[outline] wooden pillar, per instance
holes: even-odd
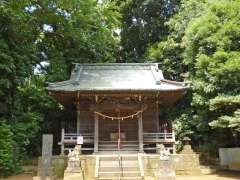
[[[175,131],[176,130],[172,129],[172,133],[173,143],[173,154],[176,154],[176,147],[175,142],[176,144],[175,137]]]
[[[62,128],[61,133],[61,155],[64,155],[64,142],[65,130],[66,129]]]
[[[138,114],[138,131],[139,145],[139,152],[142,153],[144,152],[143,147],[143,127],[142,116],[142,112]]]
[[[79,136],[80,132],[80,106],[78,101],[77,106],[77,133]]]
[[[156,130],[158,134],[160,132],[159,121],[159,106],[157,101],[156,104],[156,113],[155,111],[156,115],[155,113],[156,123]]]
[[[98,148],[99,134],[99,118],[97,114],[95,112],[94,115],[94,153],[97,153],[98,152]]]

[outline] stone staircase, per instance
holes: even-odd
[[[113,156],[107,155],[109,156],[99,156],[99,161],[97,164],[99,165],[97,175],[98,177],[95,179],[102,180],[139,180],[143,179],[143,175],[141,172],[141,168],[140,164],[139,157],[138,155],[111,155]]]
[[[100,141],[99,144],[99,151],[117,151],[118,149],[118,145],[116,141]],[[137,153],[139,146],[137,141],[136,141],[125,141],[121,142],[120,152],[121,151],[136,151]]]

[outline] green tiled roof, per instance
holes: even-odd
[[[165,80],[161,71],[156,63],[103,63],[99,64],[97,63],[95,64],[75,64],[75,67],[72,71],[70,79],[66,81],[53,83],[49,83],[48,90],[53,91],[66,91],[70,92],[75,91],[174,91],[183,90],[187,88],[184,83],[177,82]]]

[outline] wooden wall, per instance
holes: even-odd
[[[159,117],[159,108],[153,98],[149,100],[149,101],[143,103],[147,105],[147,109],[143,113],[143,131],[149,133],[154,133],[158,132],[158,128],[162,132],[166,131],[171,133],[171,125],[163,117]],[[92,102],[86,101],[81,103],[80,118],[80,132],[85,133],[94,133],[94,116],[93,111],[88,110]],[[110,133],[118,132],[118,120],[103,119],[101,116],[99,119],[99,136],[100,140],[110,140]],[[138,140],[138,124],[137,119],[135,116],[133,119],[131,118],[121,121],[121,132],[125,132],[127,136],[127,140]],[[77,119],[76,114],[76,108],[69,111],[68,116],[66,120],[65,127],[67,133],[76,133],[76,123]],[[126,110],[122,112],[121,111],[120,116],[133,114],[135,112],[128,110],[127,112]],[[117,116],[117,113],[114,111],[107,111],[103,113],[111,116]],[[158,123],[158,119],[160,119],[159,121]]]

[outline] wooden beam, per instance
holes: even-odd
[[[138,131],[139,145],[139,152],[142,153],[144,152],[143,147],[143,127],[142,116],[142,112],[138,114]]]
[[[98,148],[99,134],[99,118],[97,114],[95,112],[94,115],[94,153],[97,153],[98,152]]]
[[[147,109],[147,105],[143,104],[122,104],[106,103],[102,103],[100,104],[94,104],[90,106],[90,110],[95,111],[101,111],[115,109],[124,109],[137,110],[135,111],[141,110],[145,110]]]

